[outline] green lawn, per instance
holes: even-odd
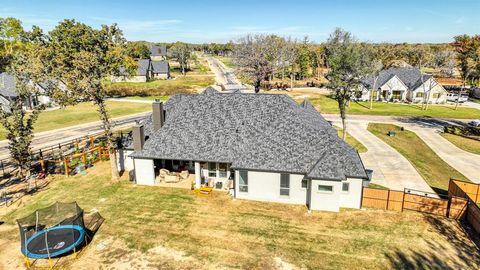
[[[406,131],[401,131],[400,127],[390,124],[384,124],[370,123],[368,126],[368,130],[391,146],[408,159],[418,172],[433,189],[439,192],[445,192],[448,188],[448,183],[450,178],[454,178],[468,181],[468,179],[445,162],[413,132],[405,130]],[[387,135],[388,131],[396,131],[396,136],[392,137]]]
[[[459,148],[471,153],[480,155],[480,141],[467,138],[453,134],[447,133],[441,133],[441,136],[448,140]]]
[[[369,108],[369,102],[351,102],[348,112],[350,114],[379,115],[390,116],[419,116],[443,118],[474,119],[479,117],[479,112],[477,109],[469,108],[459,108],[454,111],[454,106],[440,105],[430,105],[427,111],[421,110],[421,105],[407,105],[390,103],[374,102],[372,111]],[[309,99],[313,105],[323,113],[339,113],[337,101],[327,96],[321,95]]]
[[[105,88],[108,94],[112,96],[166,96],[181,93],[191,93],[200,88],[204,88],[215,83],[214,76],[210,75],[196,75],[188,76],[178,75],[175,79],[165,80],[157,80],[146,82],[141,82],[137,83],[131,82],[125,82],[113,83],[109,82],[105,83]]]
[[[356,150],[360,153],[364,153],[368,151],[368,149],[361,143],[353,137],[348,133],[347,132],[346,141],[349,145],[350,145]],[[335,126],[334,127],[337,131],[338,136],[341,138],[342,138],[343,134],[343,129]]]
[[[421,265],[426,269],[437,269],[441,268],[466,269],[479,263],[479,255],[472,243],[459,228],[456,221],[434,216],[428,216],[415,212],[401,212],[378,210],[344,210],[339,213],[314,211],[308,214],[305,206],[240,200],[233,200],[223,191],[216,191],[209,197],[195,197],[189,189],[164,188],[147,186],[136,186],[126,180],[126,174],[120,184],[110,184],[108,162],[97,163],[95,169],[88,170],[86,176],[56,177],[46,190],[30,196],[16,210],[12,210],[0,219],[6,222],[0,232],[1,239],[0,254],[8,250],[18,250],[18,254],[13,251],[14,256],[21,263],[18,239],[18,229],[15,225],[15,219],[28,215],[36,209],[47,206],[57,201],[68,202],[75,201],[87,212],[95,207],[106,220],[85,253],[76,260],[71,268],[89,263],[90,269],[108,269],[123,256],[134,262],[128,268],[133,269],[144,265],[157,269],[277,269],[274,258],[279,258],[299,269],[404,269],[411,265]],[[168,254],[180,254],[186,257],[187,261],[170,259]],[[165,256],[155,252],[159,247]],[[140,264],[139,257],[149,261]],[[443,229],[448,231],[448,236],[442,234]]]
[[[476,103],[480,103],[480,99],[475,98],[471,97],[469,97],[469,100]]]
[[[35,124],[35,132],[46,131],[86,123],[98,121],[100,120],[95,107],[91,102],[85,102],[74,106],[70,106],[60,109],[42,112]],[[140,103],[109,101],[106,103],[110,118],[117,117],[148,111],[151,110],[151,105]],[[6,135],[4,129],[0,126],[0,140],[4,140]]]
[[[215,57],[222,62],[225,66],[231,68],[235,67],[234,62],[233,64],[233,59],[231,57],[217,56]]]

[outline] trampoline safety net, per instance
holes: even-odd
[[[63,254],[67,253],[75,248],[83,242],[85,237],[85,228],[83,218],[83,210],[78,206],[76,202],[70,203],[63,203],[58,202],[48,207],[37,210],[28,216],[17,220],[20,232],[21,248],[22,253],[29,258],[40,259],[56,257]]]

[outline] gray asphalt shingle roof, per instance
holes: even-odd
[[[0,74],[0,95],[1,95],[7,98],[14,98],[18,96],[16,93],[16,83],[15,78],[11,75],[5,72]]]
[[[166,46],[161,46],[153,45],[149,47],[151,55],[152,56],[165,56],[167,55],[167,51]]]
[[[379,74],[378,80],[376,84],[379,88],[389,81],[392,77],[396,76],[406,85],[409,90],[413,90],[417,88],[417,87],[421,85],[421,78],[422,74],[419,69],[415,68],[408,67],[404,68],[398,67],[393,67],[388,69],[382,70]],[[371,77],[364,80],[364,84],[367,88],[371,88],[372,81]],[[424,82],[431,77],[431,75],[423,74]]]
[[[146,76],[149,70],[151,70],[151,63],[150,59],[139,59],[138,61],[138,65],[136,73],[137,76]]]
[[[159,130],[153,133],[151,129],[151,116],[147,117],[145,134],[149,137],[142,151],[134,152],[131,156],[137,158],[147,158],[204,161],[232,163],[232,168],[265,171],[271,171],[303,174],[316,179],[332,179],[341,180],[347,177],[367,178],[363,165],[357,152],[338,137],[336,132],[326,120],[306,101],[300,105],[286,95],[233,93],[223,94],[211,89],[200,95],[185,94],[175,95],[165,104],[166,118],[164,126]]]
[[[152,65],[153,74],[154,73],[160,73],[165,74],[169,72],[169,63],[166,61],[151,61]]]

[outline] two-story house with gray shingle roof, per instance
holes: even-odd
[[[15,77],[5,72],[0,74],[0,105],[3,109],[8,110],[12,101],[18,98],[16,91],[16,82]],[[30,110],[39,105],[47,105],[52,104],[51,100],[46,94],[47,90],[48,82],[44,82],[36,85],[35,86],[37,90],[38,94],[30,96],[28,99],[23,100],[23,109]]]
[[[336,132],[326,120],[312,107],[308,101],[298,104],[287,95],[269,94],[223,93],[209,88],[201,94],[180,94],[174,96],[164,104],[160,102],[153,103],[153,113],[142,122],[134,127],[132,139],[124,141],[124,151],[128,151],[130,166],[137,184],[154,185],[160,169],[184,168],[195,174],[195,187],[214,181],[214,187],[221,188],[229,179],[233,180],[231,192],[235,198],[305,205],[311,209],[337,211],[342,207],[360,208],[362,188],[368,181],[364,166],[357,152],[338,137]]]
[[[445,103],[447,98],[447,91],[430,75],[421,73],[419,69],[410,67],[397,67],[383,70],[380,72],[375,86],[373,86],[373,80],[370,76],[364,80],[360,89],[353,94],[353,99],[364,101],[369,101],[370,92],[374,87],[373,96],[374,101],[412,102],[417,103],[424,102],[428,99],[429,103]]]

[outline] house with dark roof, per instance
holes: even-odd
[[[18,98],[16,91],[16,82],[15,77],[5,72],[0,74],[0,105],[3,109],[8,110],[10,109],[10,103],[14,100]],[[46,81],[35,85],[37,94],[31,96],[23,101],[23,109],[30,110],[37,106],[42,105],[51,105],[52,103],[51,99],[46,95],[47,90],[50,82]]]
[[[151,55],[150,54],[150,59],[153,61],[159,61],[166,60],[167,53],[167,49],[166,46],[163,46],[153,45],[149,47]]]
[[[161,61],[152,61],[154,60],[151,61],[152,67],[152,75],[154,79],[169,79],[170,77],[170,67],[168,61],[163,60]]]
[[[229,188],[234,198],[305,205],[310,209],[337,211],[342,207],[360,208],[362,190],[362,186],[368,184],[368,178],[359,155],[354,149],[339,138],[333,128],[314,108],[307,100],[299,104],[287,95],[271,94],[255,94],[235,92],[221,93],[210,87],[201,94],[179,94],[172,97],[164,104],[158,101],[154,102],[152,113],[134,127],[131,136],[122,140],[120,158],[124,163],[121,167],[130,171],[137,185],[156,185],[160,169],[179,170],[188,170],[195,175],[195,187],[210,183],[217,188]]]
[[[362,85],[359,90],[355,91],[352,97],[354,100],[369,101],[370,90],[374,89],[373,94],[374,101],[409,102],[418,103],[425,102],[427,99],[429,103],[445,103],[447,100],[447,91],[435,79],[432,75],[422,73],[419,69],[411,67],[394,67],[380,71],[375,85],[372,77],[366,77],[363,81]]]
[[[120,72],[122,74],[119,76],[112,76],[111,78],[112,82],[144,82],[149,81],[152,77],[153,76],[152,71],[152,63],[150,59],[138,59],[137,62],[137,68],[134,75],[130,75],[124,70]]]

